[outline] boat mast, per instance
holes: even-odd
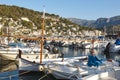
[[[45,14],[45,10],[44,8],[42,19],[42,27],[41,40],[41,46],[40,44],[41,48],[40,51],[41,49],[40,54],[40,64],[42,64],[42,55],[43,49],[44,37],[44,22]],[[44,7],[44,6],[43,5],[43,7]]]
[[[93,37],[92,40],[92,45],[91,54],[94,55],[94,41],[95,41]]]
[[[9,37],[10,39],[9,30],[9,26],[7,27],[7,31],[8,43],[6,44],[9,44]]]

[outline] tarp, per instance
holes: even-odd
[[[116,39],[116,40],[115,44],[118,45],[120,45],[120,39]]]
[[[102,61],[99,59],[97,59],[99,58],[93,55],[89,55],[88,58],[88,63],[87,64],[89,67],[94,66],[98,67],[98,66],[102,64]]]
[[[25,45],[22,43],[9,43],[8,46],[13,47],[25,48]]]

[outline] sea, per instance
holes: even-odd
[[[1,79],[4,80],[58,80],[54,78],[56,77],[54,77],[50,74],[47,75],[42,72],[28,72],[30,71],[26,72],[28,71],[24,72],[20,71],[22,72],[19,71],[20,70],[14,69],[18,71],[18,76],[16,77],[19,79]],[[64,55],[64,57],[74,57],[85,56],[90,54],[90,50],[92,49],[82,49],[76,48],[62,47],[58,47],[61,52],[62,50],[62,52]],[[103,55],[103,49],[94,49],[94,55],[95,55],[102,59],[105,59],[105,55]],[[17,64],[12,64],[12,66],[15,65]]]

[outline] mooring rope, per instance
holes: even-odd
[[[47,76],[47,74],[45,74],[45,75],[38,79],[39,80],[41,80]]]
[[[25,72],[24,72],[20,74],[19,75],[19,76],[30,72],[32,71],[27,71]]]

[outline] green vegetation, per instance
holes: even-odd
[[[42,14],[44,13],[36,11],[35,11],[21,7],[14,6],[0,5],[0,17],[3,19],[0,19],[0,23],[4,25],[4,27],[10,26],[14,26],[15,27],[19,25],[21,25],[21,27],[23,27],[27,29],[31,29],[31,31],[33,31],[33,27],[37,27],[37,29],[41,29],[42,27]],[[80,26],[71,22],[68,20],[64,18],[60,17],[58,16],[60,15],[50,14],[46,13],[45,16],[46,14],[45,19],[45,28],[48,33],[49,34],[53,33],[49,31],[57,32],[56,31],[59,33],[62,31],[63,34],[64,32],[67,36],[67,32],[71,31],[76,34],[78,32],[84,30],[93,30],[95,29],[91,28]],[[29,20],[30,21],[23,20],[20,18],[28,18]],[[10,18],[12,18],[12,20],[16,23],[11,22],[11,25],[10,23]],[[9,20],[5,19],[8,18]],[[26,34],[25,31],[24,34]],[[21,29],[20,27],[19,29]]]

